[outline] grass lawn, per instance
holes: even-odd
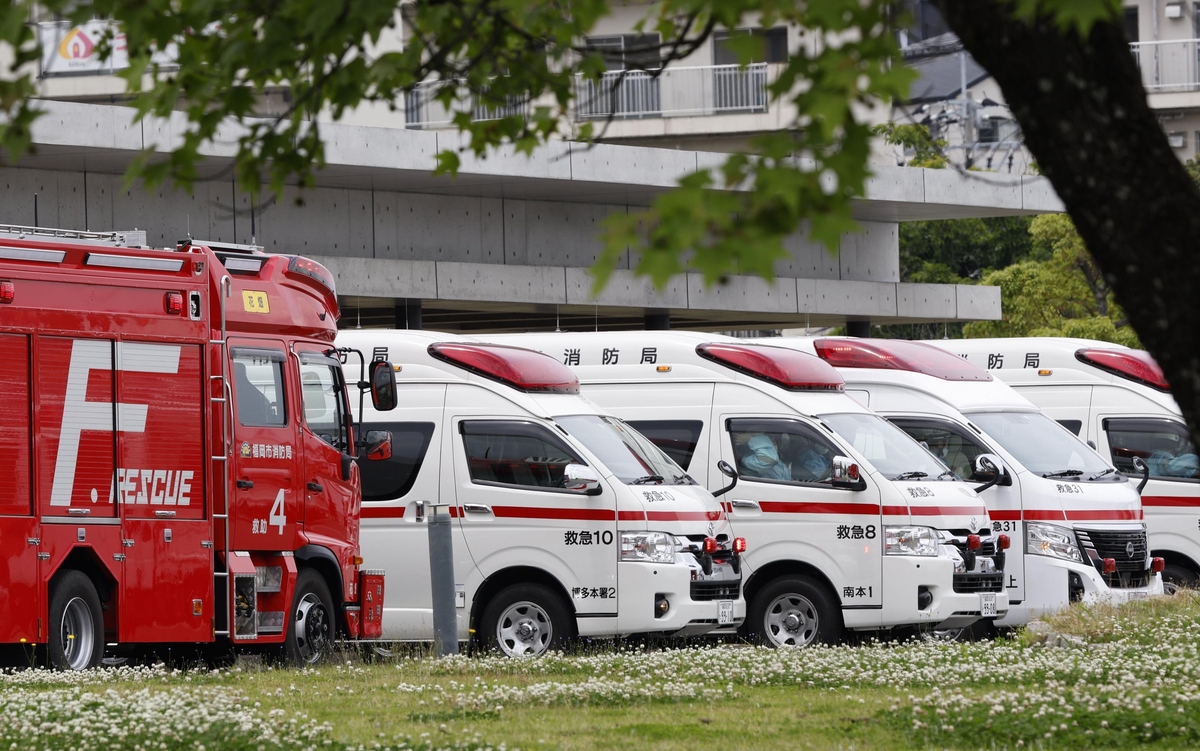
[[[919,643],[779,651],[733,646],[670,650],[605,649],[520,662],[493,657],[434,660],[410,653],[369,663],[352,656],[305,672],[246,661],[219,671],[174,671],[162,667],[107,670],[81,675],[28,671],[0,676],[0,748],[83,749],[282,749],[362,747],[556,749],[782,749],[805,748],[882,749],[1101,749],[1148,745],[1158,748],[1195,748],[1200,739],[1200,594],[1188,594],[1118,607],[1076,608],[1049,620],[1050,636],[1025,633],[995,642],[967,644]]]

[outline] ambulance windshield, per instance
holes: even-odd
[[[968,415],[970,419],[1014,457],[1030,472],[1057,479],[1071,479],[1086,480],[1103,478],[1107,480],[1119,479],[1101,457],[1069,431],[1040,412],[981,412]]]
[[[935,457],[907,434],[891,423],[873,414],[853,413],[821,415],[821,419],[869,461],[872,466],[890,480],[956,480],[957,476]]]
[[[577,439],[607,467],[623,484],[696,484],[685,471],[645,437],[621,420],[612,417],[592,415],[555,416],[555,421]]]

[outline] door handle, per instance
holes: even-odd
[[[731,505],[735,508],[740,508],[760,510],[760,506],[758,502],[750,500],[732,500]]]
[[[315,481],[308,481],[307,486],[308,490],[312,492],[317,493],[323,492],[324,489],[322,485]]]
[[[491,513],[491,506],[480,504],[463,504],[464,511],[468,513]]]
[[[239,489],[252,489],[254,486],[254,482],[250,480],[240,479],[235,483]]]

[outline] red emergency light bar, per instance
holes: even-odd
[[[844,380],[836,370],[819,359],[793,349],[771,346],[743,344],[706,343],[697,346],[696,351],[702,357],[751,376],[765,380],[789,390],[811,390],[842,391],[844,386]]]
[[[1076,351],[1075,356],[1080,361],[1122,378],[1137,382],[1163,392],[1169,392],[1169,385],[1161,368],[1147,352],[1138,350],[1122,350],[1095,348],[1083,348]]]
[[[488,378],[527,392],[578,394],[580,389],[578,380],[572,371],[552,357],[533,350],[501,345],[477,344],[436,343],[428,346],[428,351],[431,356]]]
[[[321,264],[310,259],[299,256],[293,256],[289,262],[288,267],[289,272],[303,275],[315,280],[325,287],[330,293],[336,296],[335,282],[331,273]]]
[[[992,381],[992,377],[988,372],[969,363],[965,359],[930,345],[905,340],[821,338],[814,341],[814,347],[819,357],[835,367],[852,368],[887,369],[920,373],[950,381]]]

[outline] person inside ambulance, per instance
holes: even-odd
[[[740,472],[746,476],[775,480],[791,480],[791,470],[781,459],[776,445],[771,437],[762,432],[736,432],[733,436]]]
[[[1185,426],[1164,422],[1160,425],[1156,423],[1139,424],[1134,420],[1134,425],[1116,427],[1109,429],[1109,439],[1115,466],[1124,473],[1132,475],[1138,474],[1133,465],[1133,457],[1142,457],[1146,462],[1153,477],[1190,479],[1200,477],[1200,460]]]

